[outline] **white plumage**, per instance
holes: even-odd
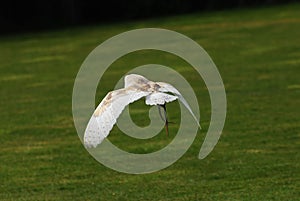
[[[84,134],[84,143],[86,147],[95,147],[101,143],[105,137],[106,138],[116,122],[117,119],[126,106],[131,103],[143,97],[146,97],[146,105],[163,105],[166,103],[179,99],[189,111],[196,121],[199,127],[200,127],[199,123],[188,104],[178,90],[171,85],[167,83],[161,82],[156,82],[150,81],[144,77],[140,75],[134,74],[129,75],[125,76],[125,87],[108,93],[95,110],[90,120],[89,121]],[[173,94],[173,95],[168,94],[163,92],[169,92]]]

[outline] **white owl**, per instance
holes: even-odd
[[[131,103],[143,97],[146,97],[146,105],[157,105],[164,109],[164,113],[165,127],[168,134],[168,120],[166,114],[166,103],[179,99],[183,104],[189,111],[196,121],[200,128],[200,124],[186,101],[183,97],[178,90],[171,85],[167,83],[161,82],[155,82],[151,81],[140,75],[134,74],[129,75],[125,76],[125,84],[124,88],[109,92],[101,102],[95,110],[92,116],[89,121],[84,134],[84,143],[86,147],[95,147],[101,143],[105,137],[106,138],[116,122],[117,119],[126,106]],[[168,94],[164,92],[172,93],[173,95]]]

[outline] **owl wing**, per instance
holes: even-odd
[[[179,101],[186,107],[195,120],[200,129],[201,129],[201,125],[200,127],[199,121],[196,117],[192,111],[192,110],[187,102],[181,94],[175,87],[170,84],[162,82],[155,82],[161,87],[158,90],[158,91],[163,92],[168,92],[172,93],[177,96]]]
[[[131,87],[125,88],[109,92],[101,102],[95,110],[92,116],[89,121],[84,134],[84,143],[86,147],[95,147],[102,142],[104,138],[106,138],[116,122],[117,119],[126,106],[131,103],[141,98],[150,94],[150,92],[144,91]]]

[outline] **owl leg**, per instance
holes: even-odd
[[[166,104],[162,104],[164,105],[158,105],[159,112],[160,116],[165,123],[166,134],[167,136],[169,135],[169,131],[168,126],[169,122],[167,116]],[[164,110],[164,115],[162,115],[160,107],[161,108],[165,109]]]

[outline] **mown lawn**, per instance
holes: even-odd
[[[152,200],[286,200],[300,200],[300,106],[300,3],[284,6],[195,14],[119,24],[84,27],[37,33],[0,37],[0,95],[0,200]],[[171,66],[187,78],[197,93],[197,97],[200,104],[203,129],[198,132],[198,137],[185,155],[173,165],[156,173],[141,175],[129,175],[113,171],[100,164],[91,157],[81,143],[74,127],[72,116],[72,89],[77,72],[85,58],[98,44],[115,35],[132,29],[151,27],[171,29],[186,35],[198,42],[210,54],[221,74],[226,88],[228,105],[226,124],[220,140],[212,153],[202,161],[197,159],[198,153],[210,121],[210,102],[208,94],[203,83],[199,83],[199,77],[178,58],[168,54],[155,51],[143,51],[127,55],[115,62],[105,75],[101,86],[98,90],[96,104],[100,101],[122,75],[133,67],[149,63],[157,63]],[[147,142],[139,143],[123,136],[118,129],[114,127],[110,138],[122,148],[138,152],[147,152]],[[147,125],[144,117],[149,112],[142,102],[138,102],[133,108],[143,108],[146,112],[138,112],[133,118],[138,125]],[[163,133],[156,141],[159,146],[170,141]],[[177,115],[173,115],[174,122],[179,122]],[[170,127],[175,132],[177,126]],[[136,146],[132,147],[133,141]]]

